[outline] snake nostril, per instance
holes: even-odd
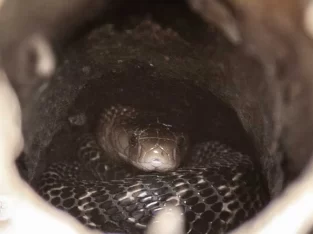
[[[161,164],[161,163],[160,159],[156,158],[151,161],[154,166],[157,166]]]

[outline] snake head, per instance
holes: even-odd
[[[142,170],[147,171],[154,171],[163,172],[172,171],[176,169],[180,164],[182,160],[188,149],[188,138],[185,134],[178,132],[173,132],[173,130],[166,128],[149,128],[139,133],[133,133],[129,140],[129,159],[134,166]]]

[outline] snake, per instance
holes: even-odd
[[[244,154],[221,142],[213,140],[192,144],[185,125],[169,119],[166,113],[154,110],[140,110],[134,107],[119,105],[113,105],[102,111],[96,128],[86,133],[79,134],[77,138],[77,161],[52,163],[40,177],[37,191],[46,200],[56,207],[68,212],[88,227],[106,232],[129,233],[143,233],[153,218],[166,207],[175,206],[180,207],[185,220],[185,233],[225,233],[235,228],[247,220],[253,217],[269,203],[269,195],[266,187],[263,182],[261,173],[249,155]]]

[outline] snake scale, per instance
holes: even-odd
[[[50,165],[40,178],[38,193],[55,206],[68,212],[89,227],[108,232],[131,233],[143,233],[151,218],[168,205],[173,205],[181,207],[186,220],[185,229],[187,233],[225,233],[252,217],[267,204],[269,197],[261,181],[261,175],[248,155],[243,154],[222,143],[215,141],[201,142],[194,145],[189,145],[189,136],[184,130],[184,124],[172,123],[167,118],[166,113],[140,110],[131,107],[115,105],[104,110],[95,132],[80,135],[77,140],[78,147],[77,154],[79,159],[70,163],[55,163]]]

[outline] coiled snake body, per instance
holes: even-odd
[[[187,233],[225,233],[256,214],[268,202],[268,194],[262,184],[260,174],[248,156],[240,153],[221,143],[214,141],[197,144],[190,149],[188,134],[183,131],[183,127],[165,121],[161,114],[149,111],[140,111],[130,107],[120,106],[114,106],[104,111],[95,134],[81,136],[79,140],[78,160],[72,163],[64,163],[52,164],[41,177],[39,193],[55,206],[67,211],[87,226],[105,231],[112,231],[124,233],[142,233],[153,216],[166,206],[171,205],[180,206],[185,216]]]

